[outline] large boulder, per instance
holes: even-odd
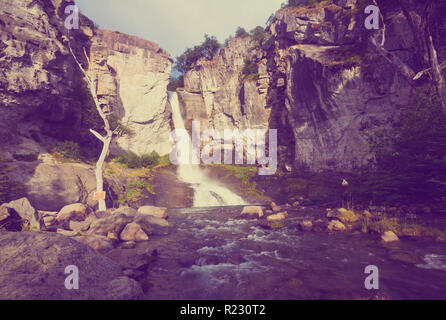
[[[77,204],[71,204],[66,206],[61,209],[57,216],[57,221],[61,224],[65,224],[70,222],[71,221],[84,221],[86,217],[87,213],[87,208],[84,204],[80,203],[75,203]]]
[[[134,222],[138,224],[143,229],[146,234],[151,235],[168,235],[170,232],[170,225],[168,221],[164,219],[159,218],[148,215],[139,215],[135,218]]]
[[[248,206],[244,207],[240,215],[241,217],[246,218],[262,218],[264,214],[263,215],[263,210],[261,206]]]
[[[10,215],[9,211],[6,207],[0,206],[0,223],[4,221],[10,217]]]
[[[345,225],[341,222],[337,220],[334,220],[330,221],[327,227],[328,230],[331,231],[346,231],[347,229]]]
[[[72,239],[54,233],[38,232],[24,232],[20,233],[2,232],[0,236],[0,299],[13,300],[81,300],[139,299],[143,298],[143,293],[139,283],[123,276],[120,266],[116,263],[92,249]],[[79,269],[79,290],[69,290],[65,288],[64,283],[69,274],[64,274],[66,267],[73,265]]]
[[[90,227],[89,234],[97,234],[106,235],[109,233],[113,233],[119,235],[127,224],[132,222],[133,218],[128,216],[123,213],[116,212],[111,215],[94,221],[92,222]]]
[[[167,214],[167,208],[151,206],[143,206],[138,209],[138,214],[146,215],[150,215],[158,218],[165,219],[168,217]]]
[[[128,216],[136,216],[138,212],[136,209],[127,206],[123,206],[115,210],[114,213],[118,212],[123,213]]]
[[[381,239],[384,243],[388,243],[392,242],[399,241],[399,239],[397,235],[392,231],[387,231],[382,234]]]
[[[40,230],[44,227],[44,223],[43,219],[31,204],[27,198],[22,198],[5,204],[2,206],[9,209],[13,209],[21,219],[28,221],[30,226],[31,230]]]
[[[147,235],[138,224],[134,223],[128,223],[120,235],[120,239],[123,241],[136,241],[134,242],[146,241],[150,239]]]
[[[105,236],[97,235],[85,235],[87,236],[82,236],[75,238],[75,240],[88,246],[96,250],[101,253],[105,253],[113,249],[114,249],[114,245],[115,241]]]
[[[60,164],[56,165],[44,163],[32,164],[27,164],[23,163],[8,174],[11,180],[19,182],[24,185],[24,194],[37,210],[58,211],[67,204],[76,203],[84,203],[93,208],[98,202],[93,199],[96,188],[96,179],[94,169],[85,165],[71,164]]]
[[[127,249],[115,249],[108,252],[105,255],[120,265],[124,269],[130,269],[140,271],[146,271],[150,263],[154,262],[157,257],[157,251],[152,250],[142,247],[144,248],[134,249],[133,248]]]
[[[284,220],[289,217],[287,212],[279,212],[279,213],[271,215],[267,217],[267,221],[279,221]]]

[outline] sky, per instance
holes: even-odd
[[[181,54],[186,49],[202,42],[206,33],[216,37],[222,43],[231,35],[233,35],[238,26],[242,26],[248,31],[259,25],[264,26],[270,15],[279,9],[283,0],[75,0],[81,12],[99,25],[101,29],[113,30],[140,37],[157,43],[175,58]]]

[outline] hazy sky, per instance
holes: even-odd
[[[249,31],[258,25],[264,26],[270,15],[278,9],[284,0],[75,0],[81,11],[103,29],[113,30],[137,36],[157,43],[175,58],[187,48],[202,42],[205,33],[216,36],[222,44],[229,35],[233,34],[239,25]]]

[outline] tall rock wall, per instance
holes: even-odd
[[[186,120],[202,120],[204,126],[220,130],[236,128],[267,128],[270,111],[266,103],[268,83],[268,76],[263,51],[259,49],[253,49],[256,43],[251,37],[230,39],[228,44],[214,60],[201,59],[197,62],[193,69],[186,74],[184,90],[179,91],[180,100]],[[254,59],[259,61],[259,76],[248,80],[242,73],[245,59]]]
[[[169,54],[163,52],[157,44],[135,37],[116,32],[97,30],[93,38],[90,52],[91,58],[97,78],[97,92],[101,103],[112,112],[127,126],[133,131],[133,135],[116,138],[112,147],[112,152],[117,154],[123,151],[131,151],[141,155],[154,150],[161,154],[170,153],[171,147],[169,140],[171,129],[170,123],[171,113],[167,97],[167,85],[169,84],[172,61]]]
[[[66,163],[62,165],[47,154],[61,141],[75,141],[94,158],[100,153],[101,143],[88,130],[92,128],[100,132],[103,124],[96,110],[83,76],[69,51],[68,38],[74,52],[84,66],[87,62],[82,49],[90,54],[95,74],[98,78],[97,87],[104,111],[113,111],[120,120],[134,131],[134,135],[127,140],[123,136],[113,143],[113,151],[133,151],[140,154],[155,150],[162,154],[169,152],[170,114],[167,98],[167,86],[172,62],[167,54],[162,52],[156,44],[137,38],[118,33],[98,30],[92,21],[80,15],[80,29],[67,31],[64,24],[66,18],[65,9],[75,1],[55,0],[1,0],[0,5],[0,146],[2,150],[0,156],[13,170],[9,172],[10,178],[24,186],[18,192],[18,197],[27,196],[37,209],[56,211],[68,203],[81,202],[94,205],[95,174],[92,166]]]
[[[413,88],[386,60],[371,50],[369,40],[372,35],[380,42],[380,33],[365,29],[364,1],[350,0],[333,0],[306,7],[289,7],[279,10],[267,30],[270,38],[260,48],[252,49],[249,38],[232,40],[219,56],[210,61],[200,60],[194,68],[186,74],[183,97],[185,112],[189,119],[194,115],[207,118],[209,125],[219,128],[235,126],[240,128],[253,127],[259,124],[278,130],[281,165],[293,164],[294,168],[315,171],[331,170],[340,171],[352,171],[366,164],[373,155],[369,154],[366,145],[366,132],[383,126],[390,127],[397,117],[401,108],[411,103]],[[387,26],[385,48],[395,54],[415,70],[423,70],[417,60],[415,39],[411,27],[398,3],[378,1]],[[435,13],[432,28],[441,61],[445,59],[445,42],[441,35],[445,28],[445,18]],[[260,77],[256,82],[247,79],[240,73],[245,58],[251,59],[259,65]],[[410,8],[414,20],[419,22],[423,4],[415,4]]]

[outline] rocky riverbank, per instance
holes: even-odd
[[[122,207],[101,212],[96,212],[84,204],[72,204],[64,207],[58,212],[39,211],[34,209],[26,198],[0,205],[0,225],[5,232],[0,233],[0,258],[5,269],[0,282],[5,299],[54,299],[59,297],[66,299],[136,299],[153,296],[150,274],[159,257],[166,255],[165,243],[175,243],[182,232],[181,227],[189,217],[161,207],[143,206],[137,209],[129,207]],[[315,207],[306,207],[300,204],[306,200],[302,198],[292,204],[279,205],[272,203],[267,206],[249,206],[222,211],[222,219],[230,219],[234,225],[244,225],[242,237],[252,237],[253,228],[266,235],[290,231],[302,235],[307,233],[336,239],[336,234],[364,234],[366,238],[385,245],[389,243],[421,236],[427,236],[435,242],[446,241],[446,231],[439,228],[434,229],[406,221],[402,223],[385,208],[376,208],[382,212],[365,210],[361,215],[352,210]],[[89,281],[89,290],[74,294],[68,292],[62,293],[54,287],[57,280],[63,282],[63,264],[81,266],[88,259],[97,259],[97,268],[85,270],[89,277],[93,277],[105,264],[110,265],[103,277],[111,288],[107,293],[98,293],[101,288]],[[192,248],[190,252],[178,252],[177,258],[181,260],[181,264],[191,266],[196,264],[199,258]],[[221,209],[215,208],[202,208],[201,219],[208,219]],[[29,269],[25,258],[39,261],[39,268]],[[32,278],[43,279],[41,284],[33,282],[31,286],[26,285],[24,279]],[[22,261],[13,259],[17,251],[27,252]],[[234,230],[230,227],[224,236],[226,241],[232,239]],[[243,259],[239,261],[234,257],[230,257],[229,264],[241,264]],[[54,277],[49,274],[55,267],[60,269]],[[174,213],[173,223],[169,217],[168,212]],[[277,249],[286,243],[277,242]],[[8,290],[13,286],[17,286],[15,290]],[[217,265],[224,262],[216,261]],[[207,228],[213,229],[211,224]]]

